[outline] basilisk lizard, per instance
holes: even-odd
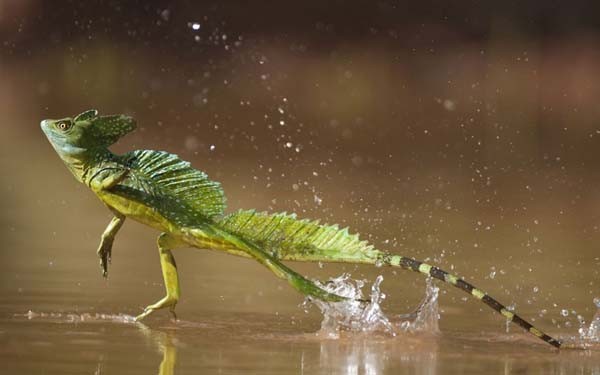
[[[321,225],[318,221],[300,220],[293,214],[280,213],[272,214],[250,210],[242,210],[225,215],[225,197],[219,183],[210,180],[206,174],[191,167],[189,163],[181,160],[175,155],[163,151],[139,150],[119,155],[114,154],[107,149],[120,138],[135,129],[136,124],[133,118],[123,115],[99,116],[97,110],[89,110],[74,117],[41,121],[41,127],[55,150],[78,181],[87,185],[112,212],[114,216],[101,237],[98,253],[103,275],[107,276],[114,238],[127,217],[155,228],[161,232],[157,241],[166,293],[165,297],[147,307],[135,320],[139,320],[158,310],[166,307],[173,313],[180,296],[180,290],[176,264],[171,250],[183,247],[192,247],[224,251],[231,254],[255,259],[303,294],[327,301],[343,301],[345,297],[330,293],[286,266],[282,261],[344,262],[349,263],[378,264],[402,268],[418,272],[452,285],[471,295],[535,336],[556,347],[562,346],[560,341],[544,333],[484,292],[462,279],[439,268],[410,258],[381,251],[336,225]]]

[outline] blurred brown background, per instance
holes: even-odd
[[[117,153],[136,148],[164,149],[176,153],[224,184],[230,209],[247,208],[296,212],[302,216],[349,225],[379,247],[439,264],[468,278],[505,302],[561,326],[576,323],[572,310],[590,317],[593,297],[599,296],[600,154],[600,8],[587,2],[532,1],[520,2],[364,1],[298,2],[276,1],[15,1],[0,0],[0,232],[2,236],[0,290],[4,307],[20,311],[41,301],[55,303],[55,309],[102,309],[96,303],[115,303],[113,310],[133,313],[162,293],[153,231],[128,223],[116,244],[110,283],[102,281],[94,252],[109,215],[89,191],[74,182],[39,130],[40,119],[62,117],[95,107],[103,113],[128,113],[139,119],[139,129],[115,146]],[[248,261],[205,252],[181,251],[176,255],[182,269],[184,294],[183,312],[206,309],[295,310],[301,298],[262,269]],[[398,311],[421,298],[421,277],[367,268],[345,267],[357,277],[384,273],[389,308]],[[324,278],[342,272],[339,266],[297,265],[302,272]],[[461,293],[449,290],[441,305],[448,310],[462,306]],[[468,302],[469,309],[480,308],[475,302]]]

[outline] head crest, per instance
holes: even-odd
[[[92,109],[83,112],[75,117],[74,120],[75,122],[82,121],[88,121],[98,116],[98,111],[94,109]]]
[[[95,142],[105,146],[109,146],[116,142],[120,138],[132,131],[136,128],[136,122],[132,117],[124,115],[118,115],[98,116],[98,110],[88,110],[76,116],[73,120],[77,123],[87,123],[88,128],[91,135]]]

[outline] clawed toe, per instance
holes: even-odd
[[[175,311],[175,304],[174,306],[173,304],[169,310],[173,318],[173,320],[177,321],[178,320],[177,315]]]
[[[147,306],[142,313],[137,316],[134,320],[137,322],[143,319],[157,310],[168,307],[170,312],[175,320],[177,320],[177,316],[175,312],[175,307],[178,301],[168,297],[166,297],[158,302],[152,305]]]
[[[141,321],[143,319],[155,311],[149,306],[144,309],[143,313],[142,313],[135,317],[134,321],[137,322]]]

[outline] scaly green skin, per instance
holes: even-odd
[[[115,155],[107,149],[121,137],[135,129],[135,120],[125,115],[98,116],[97,111],[90,110],[72,118],[41,121],[41,127],[55,150],[78,181],[87,185],[113,213],[114,217],[102,235],[98,251],[103,276],[107,276],[114,238],[127,217],[162,231],[157,242],[166,291],[166,296],[146,309],[135,319],[139,320],[159,309],[169,308],[173,315],[180,293],[176,263],[171,250],[183,247],[208,248],[255,259],[290,284],[302,294],[329,301],[343,301],[345,297],[329,293],[283,264],[281,260],[338,262],[388,265],[415,271],[448,283],[470,294],[527,331],[557,348],[561,347],[561,342],[547,335],[477,288],[461,279],[438,268],[413,259],[380,251],[347,230],[320,224],[316,221],[300,220],[293,215],[260,213],[253,211],[240,211],[224,216],[225,199],[219,184],[209,180],[207,176],[171,154],[146,150],[135,151],[122,155]]]

